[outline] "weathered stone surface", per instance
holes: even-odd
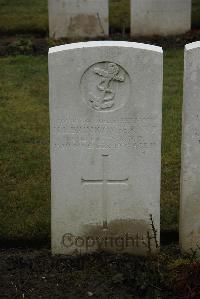
[[[160,228],[160,177],[161,143],[162,79],[162,49],[154,46],[125,42],[87,42],[67,45],[51,48],[49,54],[50,94],[51,144],[52,200],[52,252],[71,254],[78,250],[83,253],[100,249],[144,254],[149,251],[155,252],[158,248]]]
[[[109,32],[109,21],[108,17],[109,13],[108,4],[108,0],[49,0],[49,25],[50,37],[57,39],[67,37],[65,38],[94,37],[107,36]]]
[[[185,64],[184,87],[183,119],[182,123],[183,127],[182,142],[182,158],[181,181],[181,199],[180,222],[180,241],[182,249],[189,252],[192,249],[200,253],[200,42],[189,44],[185,46]]]
[[[131,0],[131,36],[140,36],[159,35],[163,36],[181,34],[186,32],[191,29],[191,0]]]

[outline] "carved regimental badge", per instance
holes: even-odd
[[[90,101],[91,105],[94,109],[101,110],[111,108],[114,106],[115,102],[114,103],[115,93],[114,82],[124,82],[125,80],[125,75],[122,71],[120,76],[120,73],[119,75],[120,69],[121,68],[114,63],[108,63],[108,64],[107,68],[94,67],[93,72],[94,70],[94,73],[100,76],[100,82],[97,86],[97,90],[101,91],[101,96],[97,96],[91,93],[90,94],[89,103]]]
[[[98,111],[110,111],[115,110],[123,106],[130,94],[130,90],[129,77],[126,71],[119,65],[115,63],[111,62],[100,62],[88,68],[82,77],[81,82],[81,88],[84,99],[87,104],[92,108]]]

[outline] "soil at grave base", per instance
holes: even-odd
[[[76,42],[80,41],[80,40],[65,39],[61,39],[56,41],[52,40],[47,37],[36,36],[30,35],[21,34],[14,36],[8,36],[0,34],[0,56],[15,55],[47,55],[49,47],[51,47],[62,44]],[[142,42],[159,46],[163,47],[164,49],[171,48],[184,48],[185,44],[200,40],[200,29],[194,30],[182,35],[177,36],[161,37],[157,36],[151,37],[131,38],[129,34],[123,35],[119,33],[113,33],[109,36],[108,40],[122,40],[138,42]],[[82,39],[81,41],[87,41],[90,39]],[[102,38],[98,39],[102,41]]]
[[[139,299],[143,298],[158,299],[178,298],[187,299],[200,299],[200,263],[199,259],[188,262],[188,257],[183,261],[179,248],[172,245],[163,249],[158,256],[136,257],[125,254],[110,254],[103,252],[81,256],[52,256],[49,249],[22,249],[18,248],[6,249],[0,249],[0,298],[35,298],[77,298],[105,298],[122,299],[130,298]]]
[[[165,265],[161,263],[158,270],[158,262],[157,257],[151,257],[145,258],[119,254],[98,253],[90,255],[69,257],[70,256],[51,256],[50,250],[46,249],[37,250],[33,249],[18,249],[0,249],[0,298],[83,298],[152,298],[168,298],[172,295],[168,291],[165,284],[166,280],[163,276],[166,270]]]
[[[49,249],[26,249],[24,248],[0,249],[0,298],[43,298],[99,298],[124,299],[128,298],[141,299],[167,298],[200,299],[200,261],[180,264],[180,252],[178,248],[172,245],[156,256],[140,257],[136,257],[125,254],[109,254],[104,252],[81,256],[82,255],[70,256],[52,256]],[[169,266],[173,264],[177,266]]]

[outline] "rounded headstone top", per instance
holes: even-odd
[[[192,43],[186,44],[185,49],[187,51],[192,50],[198,48],[200,48],[200,41],[196,41],[198,42],[194,42]]]
[[[161,47],[147,44],[133,42],[121,41],[91,41],[89,42],[83,42],[67,44],[59,46],[56,46],[49,49],[49,54],[65,51],[70,50],[81,49],[86,48],[105,47],[116,47],[133,48],[138,49],[151,51],[161,53],[163,53],[163,51]]]

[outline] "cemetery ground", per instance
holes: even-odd
[[[176,247],[178,227],[180,158],[182,86],[183,64],[183,48],[165,50],[164,63],[163,135],[162,162],[161,223],[163,246],[170,242],[174,245],[168,247],[162,246],[161,256],[144,259],[131,257],[124,255],[97,255],[75,258],[51,258],[49,250],[50,246],[50,172],[49,139],[48,90],[47,55],[27,55],[5,56],[0,58],[0,91],[1,105],[0,109],[1,127],[1,192],[0,215],[1,223],[0,230],[2,249],[0,253],[0,264],[2,268],[5,298],[15,294],[20,297],[24,293],[29,298],[34,298],[42,293],[44,298],[48,298],[48,289],[54,287],[54,298],[60,298],[62,290],[73,298],[77,296],[84,297],[90,292],[96,296],[113,296],[117,293],[120,299],[131,294],[148,295],[150,299],[155,295],[168,293],[176,278],[173,273],[182,273],[184,281],[187,272],[184,267],[190,260],[195,262],[195,255],[184,258]],[[196,271],[197,283],[199,283],[199,268],[195,268],[190,271]],[[39,250],[40,246],[47,248]],[[16,249],[7,249],[14,246]]]
[[[64,257],[51,257],[50,250],[50,180],[48,82],[47,50],[49,46],[53,46],[55,42],[47,38],[48,27],[47,8],[46,1],[40,0],[31,1],[23,0],[0,0],[1,13],[0,24],[0,103],[1,136],[0,157],[0,168],[1,172],[0,183],[0,249],[0,298],[165,298],[200,298],[200,265],[194,251],[189,255],[181,255],[178,245],[178,226],[180,161],[182,92],[183,84],[183,45],[194,40],[200,40],[200,0],[193,1],[193,31],[181,37],[144,39],[140,41],[164,46],[164,82],[163,115],[162,170],[161,209],[161,253],[157,256],[149,256],[145,258],[131,256],[123,254],[98,253],[84,256]],[[112,39],[128,39],[128,0],[116,1],[112,0],[111,5],[113,9],[110,18]],[[55,44],[64,43],[64,41],[59,41]]]

